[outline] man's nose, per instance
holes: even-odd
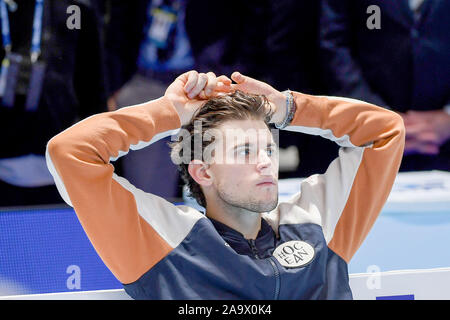
[[[266,171],[266,170],[271,168],[272,164],[272,160],[270,156],[268,156],[266,150],[265,150],[258,152],[257,163],[257,169],[260,171]]]

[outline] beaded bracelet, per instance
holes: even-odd
[[[286,115],[284,121],[279,125],[275,124],[276,129],[283,129],[290,124],[295,114],[296,110],[296,105],[292,93],[289,89],[287,90],[282,92],[286,97]]]

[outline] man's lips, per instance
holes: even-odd
[[[257,186],[273,186],[276,184],[272,183],[259,183],[261,184],[257,184]]]
[[[275,185],[275,180],[273,179],[265,179],[261,181],[256,185],[259,186],[264,186]]]

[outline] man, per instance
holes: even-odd
[[[348,0],[323,0],[321,4],[321,20],[320,45],[322,54],[323,78],[327,83],[328,89],[327,94],[350,97],[363,100],[398,112],[403,118],[406,129],[405,153],[401,165],[400,171],[424,170],[450,170],[450,54],[450,32],[450,21],[448,17],[450,13],[450,2],[445,0],[399,0],[395,1],[369,0],[352,1]]]
[[[268,85],[236,72],[231,77],[235,84],[226,77],[190,71],[178,77],[160,99],[110,112],[96,115],[84,120],[50,140],[47,147],[47,162],[64,201],[73,206],[84,229],[103,261],[124,286],[127,293],[135,299],[350,299],[347,264],[369,231],[389,194],[399,167],[404,145],[404,127],[401,117],[386,109],[355,100],[311,96],[299,93],[280,92]],[[195,156],[187,163],[187,171],[199,188],[194,192],[206,207],[206,215],[188,206],[176,206],[157,196],[143,192],[115,174],[110,161],[132,149],[146,146],[183,128],[191,128],[196,135],[195,122],[207,123],[219,119],[213,127],[227,137],[227,129],[244,131],[244,144],[231,140],[220,143],[203,157]],[[277,157],[272,155],[276,149],[266,123],[293,131],[319,135],[332,140],[341,146],[339,157],[332,162],[326,173],[311,176],[301,182],[301,191],[288,201],[277,204]],[[237,152],[244,158],[244,163],[222,160]],[[251,128],[257,131],[256,139],[250,139]]]

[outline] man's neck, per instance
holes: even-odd
[[[243,235],[245,239],[256,239],[257,236],[261,228],[261,213],[254,212],[239,208],[228,209],[220,207],[220,208],[208,205],[206,209],[206,216],[215,220],[237,231]]]

